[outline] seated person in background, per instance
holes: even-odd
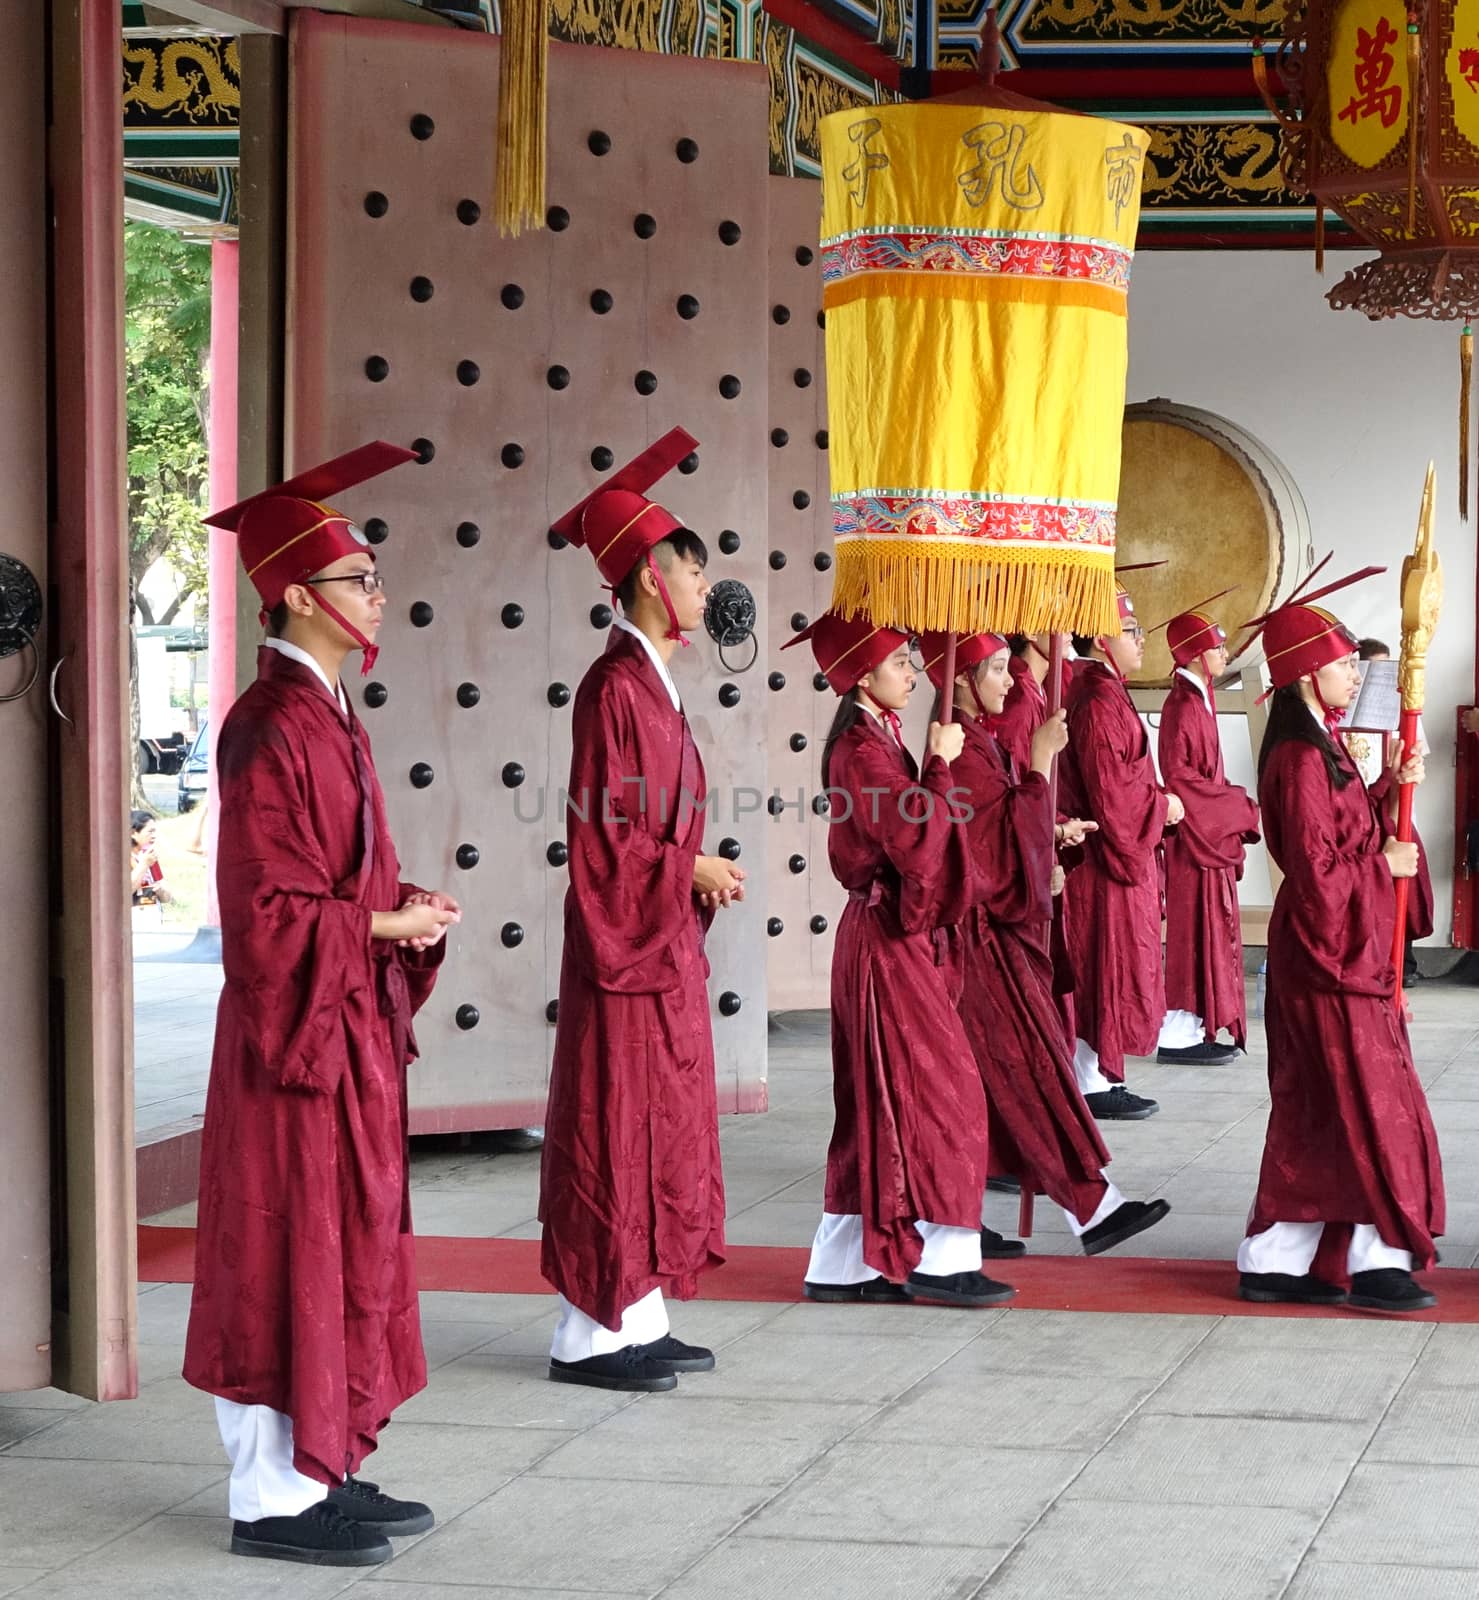
[[[147,810],[132,810],[130,821],[130,863],[132,903],[136,905],[168,904],[174,897],[165,883],[163,870],[156,853],[156,817]]]

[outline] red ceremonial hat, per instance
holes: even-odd
[[[280,603],[288,586],[303,581],[348,554],[373,553],[362,531],[349,518],[323,503],[326,499],[416,457],[416,451],[375,440],[204,518],[205,523],[236,533],[245,569],[268,612]]]
[[[1252,619],[1247,626],[1261,633],[1266,663],[1274,689],[1293,685],[1299,678],[1354,652],[1359,644],[1354,634],[1327,610],[1310,603],[1369,577],[1386,571],[1385,567],[1367,567],[1309,593],[1293,595],[1288,602],[1259,618]],[[1332,558],[1327,554],[1299,587],[1303,590]]]
[[[956,673],[967,672],[1000,651],[1009,648],[1008,640],[994,633],[980,633],[973,635],[959,635],[956,644]],[[948,635],[940,631],[930,631],[921,636],[919,641],[927,675],[935,688],[944,688],[944,661]]]
[[[1167,564],[1164,560],[1124,564],[1116,566],[1116,598],[1119,621],[1123,625],[1137,621],[1133,601],[1123,584],[1119,582],[1118,575],[1122,573],[1159,568]]]
[[[809,640],[818,666],[835,693],[841,695],[856,687],[868,673],[900,646],[909,644],[909,635],[889,628],[877,626],[863,617],[848,619],[828,610],[780,647],[786,649]]]
[[[1240,586],[1230,586],[1164,623],[1169,648],[1176,666],[1186,666],[1203,654],[1226,644],[1228,637],[1222,626],[1206,612],[1205,607],[1235,591]]]
[[[550,531],[591,552],[602,575],[613,588],[621,584],[653,546],[685,525],[660,505],[646,498],[645,492],[697,448],[698,440],[681,428],[674,428],[618,471],[553,523]]]

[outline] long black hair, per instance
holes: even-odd
[[[831,726],[825,738],[821,761],[821,775],[824,789],[830,788],[830,763],[834,747],[839,739],[858,722],[863,713],[860,703],[858,687],[853,687],[841,697]]]
[[[1259,753],[1258,774],[1260,781],[1273,751],[1284,742],[1298,742],[1310,745],[1319,750],[1333,788],[1344,789],[1356,774],[1340,761],[1332,738],[1312,713],[1312,709],[1302,695],[1296,682],[1277,689],[1270,700],[1268,719]]]

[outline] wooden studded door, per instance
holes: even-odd
[[[721,1110],[763,1109],[766,1012],[766,616],[767,242],[766,73],[757,67],[553,45],[550,63],[549,228],[516,240],[500,239],[490,219],[499,41],[479,35],[356,20],[294,11],[290,59],[291,143],[287,464],[291,471],[376,436],[416,445],[423,457],[343,498],[374,541],[391,597],[375,674],[353,688],[371,734],[406,878],[455,892],[465,907],[433,998],[416,1025],[422,1058],[411,1074],[414,1131],[502,1127],[541,1120],[556,1002],[564,890],[562,789],[568,777],[570,702],[584,669],[605,646],[611,611],[590,554],[548,541],[549,522],[650,441],[679,423],[701,440],[698,455],[654,491],[709,542],[709,576],[746,582],[760,606],[758,661],[748,671],[749,645],[721,654],[706,636],[675,658],[675,675],[714,790],[705,848],[737,853],[756,891],[747,904],[720,916],[708,945]]]

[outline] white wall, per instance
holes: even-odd
[[[1331,311],[1323,295],[1361,255],[1332,251],[1324,278],[1316,277],[1309,254],[1250,250],[1246,252],[1143,252],[1136,259],[1131,300],[1128,400],[1162,398],[1211,410],[1244,427],[1284,461],[1308,502],[1316,555],[1335,549],[1328,573],[1338,576],[1365,564],[1387,564],[1389,573],[1342,592],[1326,603],[1359,635],[1374,634],[1397,646],[1400,638],[1399,565],[1412,546],[1426,465],[1433,458],[1438,468],[1436,539],[1444,569],[1446,598],[1442,621],[1429,662],[1425,730],[1433,748],[1415,812],[1430,858],[1437,901],[1435,944],[1448,942],[1453,874],[1453,706],[1472,702],[1475,642],[1475,523],[1461,524],[1457,512],[1458,325],[1402,319],[1376,324],[1356,313]],[[1253,900],[1260,872],[1244,887]]]

